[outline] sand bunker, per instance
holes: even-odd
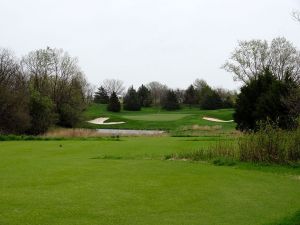
[[[110,118],[101,117],[99,118],[97,118],[93,120],[87,122],[94,124],[101,125],[112,125],[123,124],[126,122],[104,122],[106,121]]]
[[[224,123],[233,122],[233,120],[229,120],[227,121],[214,118],[208,117],[203,117],[204,120],[215,122],[220,122]]]

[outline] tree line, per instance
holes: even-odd
[[[57,125],[67,127],[73,127],[81,120],[83,111],[92,99],[92,91],[83,73],[78,64],[77,59],[72,57],[61,49],[53,49],[49,48],[32,51],[20,59],[16,58],[12,52],[8,49],[0,48],[0,133],[33,134],[37,134],[45,132],[49,127]]]
[[[221,88],[213,88],[208,85],[206,81],[198,79],[186,89],[172,89],[165,85],[158,82],[151,82],[146,85],[141,85],[137,90],[132,86],[124,93],[125,88],[122,81],[113,79],[111,80],[105,80],[101,86],[97,90],[94,96],[94,103],[107,104],[107,109],[110,111],[118,112],[122,109],[121,104],[121,100],[123,103],[123,109],[130,111],[139,111],[143,107],[152,107],[150,106],[160,107],[166,110],[178,110],[184,105],[191,107],[197,107],[200,109],[211,109],[230,108],[234,107],[235,101],[237,94],[235,91],[231,91]]]

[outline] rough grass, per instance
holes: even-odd
[[[0,142],[0,224],[11,225],[51,225],[55,224],[66,225],[111,225],[115,224],[130,225],[155,225],[159,224],[170,225],[194,224],[247,225],[275,224],[293,217],[300,208],[300,181],[294,177],[300,175],[300,170],[285,168],[283,174],[269,167],[258,170],[249,165],[245,168],[217,166],[205,163],[197,163],[160,160],[167,154],[189,152],[203,146],[208,146],[219,140],[214,137],[182,138],[161,137],[123,138],[121,142],[107,140],[97,141],[77,141],[73,140],[57,141],[20,141]],[[292,219],[296,225],[299,221],[296,217]]]

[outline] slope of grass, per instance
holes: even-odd
[[[144,108],[140,111],[136,112],[128,111],[122,111],[119,113],[108,112],[105,105],[99,104],[92,104],[85,112],[85,121],[100,117],[109,117],[108,122],[115,122],[122,121],[126,122],[125,124],[113,125],[97,125],[84,122],[78,125],[78,127],[87,128],[99,128],[142,129],[152,129],[169,131],[173,134],[189,134],[192,132],[183,132],[187,127],[189,128],[194,125],[201,126],[220,126],[221,128],[218,133],[223,132],[229,132],[233,131],[235,127],[235,123],[219,123],[208,121],[201,119],[205,116],[213,117],[226,120],[232,119],[233,109],[209,110],[201,110],[198,108],[191,108],[185,107],[176,111],[166,111],[159,108],[152,107],[150,108]]]
[[[293,170],[292,174],[267,172],[261,170],[233,167],[214,166],[209,164],[178,161],[171,161],[161,160],[165,154],[195,150],[200,146],[206,146],[219,139],[211,137],[192,138],[152,137],[144,138],[123,138],[119,141],[102,140],[98,141],[82,141],[76,140],[52,141],[0,142],[0,224],[11,225],[51,225],[55,224],[64,225],[108,225],[113,224],[132,225],[137,224],[158,225],[207,224],[230,225],[241,224],[245,225],[272,224],[276,221],[281,221],[286,218],[294,218],[295,213],[300,209],[300,190],[299,169]]]

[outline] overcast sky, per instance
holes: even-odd
[[[21,56],[32,50],[43,48],[47,46],[61,48],[69,52],[72,56],[76,56],[90,83],[98,86],[105,78],[115,78],[123,80],[127,86],[132,84],[136,87],[142,83],[147,83],[154,80],[164,83],[173,88],[185,88],[197,78],[205,79],[213,87],[237,88],[239,84],[233,81],[232,76],[220,68],[236,45],[238,40],[261,39],[269,40],[278,36],[284,36],[300,49],[300,24],[295,22],[291,17],[291,12],[296,9],[300,9],[300,0],[133,0],[0,0],[0,46],[12,49],[17,56]]]

